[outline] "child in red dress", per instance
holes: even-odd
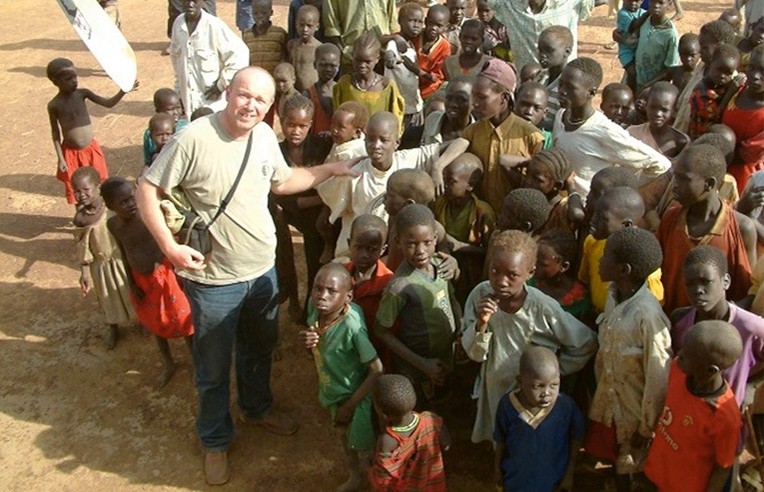
[[[184,337],[189,348],[192,344],[193,327],[190,305],[178,281],[171,263],[163,254],[138,214],[133,187],[123,178],[115,177],[104,181],[101,187],[101,194],[107,207],[117,215],[107,220],[107,227],[119,245],[128,271],[133,303],[140,323],[154,334],[162,359],[163,371],[157,386],[162,387],[168,383],[176,368],[166,339]]]

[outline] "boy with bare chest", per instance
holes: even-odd
[[[64,183],[67,201],[71,204],[76,203],[70,178],[76,169],[86,166],[92,166],[97,170],[102,179],[109,178],[104,156],[100,146],[94,138],[90,117],[85,103],[86,99],[108,108],[114,107],[124,96],[125,92],[121,90],[110,98],[105,98],[83,88],[78,88],[78,79],[72,62],[64,58],[56,58],[49,63],[46,70],[47,77],[59,89],[59,93],[47,105],[51,128],[52,137],[57,158],[57,178]],[[138,86],[137,80],[134,88]]]
[[[320,13],[318,9],[312,5],[304,5],[297,11],[296,22],[298,37],[287,42],[287,50],[290,62],[295,68],[297,82],[296,86],[299,91],[305,91],[318,81],[318,74],[314,64],[316,57],[316,49],[322,44],[314,36],[319,26]]]

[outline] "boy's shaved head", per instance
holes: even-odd
[[[321,267],[316,274],[316,278],[323,276],[331,276],[340,280],[342,288],[349,292],[352,288],[352,277],[348,269],[343,266],[341,263],[329,262]]]
[[[677,87],[669,82],[664,81],[660,81],[655,83],[650,90],[649,98],[653,97],[659,94],[666,94],[672,97],[673,101],[677,99],[679,95],[679,91]]]
[[[573,47],[573,36],[571,31],[567,27],[559,25],[553,25],[543,30],[539,36],[539,39],[543,38],[541,37],[554,39],[558,41],[564,46],[569,47]]]
[[[356,234],[369,230],[374,230],[379,232],[383,240],[387,237],[387,223],[381,218],[372,214],[363,214],[354,219],[351,225],[350,238],[351,238]]]
[[[341,52],[336,44],[332,43],[324,43],[316,48],[315,55],[316,60],[321,57],[329,54],[333,54],[337,56],[341,56]]]
[[[376,382],[373,397],[376,406],[389,418],[393,420],[398,420],[414,409],[417,401],[416,394],[412,385],[409,379],[402,375],[396,374],[386,374],[379,377]]]
[[[717,366],[722,371],[732,366],[738,359],[742,353],[743,346],[739,332],[734,326],[727,322],[718,320],[708,320],[699,322],[692,326],[685,336],[683,342],[683,349],[696,354],[703,354],[708,364]]]
[[[521,376],[537,376],[548,375],[556,373],[559,374],[559,362],[554,352],[546,347],[531,345],[523,351],[520,359],[519,372]]]
[[[620,186],[607,189],[598,202],[603,207],[615,213],[619,217],[625,220],[629,218],[632,222],[636,222],[645,214],[645,204],[643,199],[639,193],[631,187]]]
[[[281,75],[284,76],[294,78],[296,77],[295,73],[295,69],[293,65],[286,62],[282,62],[277,65],[273,70],[274,77]]]
[[[654,234],[646,230],[635,227],[628,227],[616,231],[608,237],[605,247],[605,255],[612,254],[619,264],[628,264],[631,268],[631,277],[642,282],[662,265],[663,258],[661,246]]]
[[[272,8],[272,0],[252,0],[252,3],[251,1],[253,7],[258,6]]]
[[[374,113],[369,120],[368,127],[372,127],[372,126],[378,130],[386,132],[391,132],[397,135],[399,130],[399,122],[397,117],[393,113],[386,111],[381,111]]]
[[[678,48],[679,51],[688,50],[695,47],[699,47],[699,38],[697,34],[693,33],[686,33],[680,37]]]
[[[167,124],[173,129],[175,125],[175,120],[173,116],[169,114],[165,113],[156,113],[149,121],[149,129],[151,130],[159,128],[163,125]]]
[[[728,273],[728,266],[726,257],[721,250],[711,245],[700,245],[690,250],[686,256],[683,265],[685,269],[695,265],[709,265],[716,269],[721,277]]]
[[[709,133],[717,134],[721,135],[727,139],[733,147],[737,144],[737,138],[735,133],[729,126],[722,124],[718,123],[710,126],[708,132]]]
[[[479,185],[483,178],[483,165],[481,160],[475,155],[466,151],[447,166],[452,176],[464,173],[469,176],[468,181],[470,185],[474,188]]]
[[[72,61],[66,58],[55,58],[49,62],[46,68],[46,74],[48,79],[53,82],[62,72],[69,70],[74,70],[74,66]]]
[[[303,17],[312,17],[318,21],[320,18],[320,11],[314,6],[309,4],[305,4],[298,9],[297,14],[298,17],[302,16]]]
[[[161,88],[154,92],[153,101],[155,108],[160,107],[162,103],[174,99],[179,99],[178,93],[174,90],[170,88]]]
[[[710,145],[702,144],[698,145],[691,145],[686,148],[681,155],[680,159],[680,163],[684,163],[689,169],[705,179],[716,178],[716,188],[718,189],[722,182],[726,171],[726,161],[722,151],[717,148]]]
[[[435,188],[433,180],[428,173],[420,169],[401,169],[391,174],[387,184],[387,189],[395,191],[400,197],[406,200],[410,199],[419,204],[428,205],[435,200]]]
[[[614,166],[604,168],[597,172],[592,178],[592,182],[597,181],[598,184],[605,188],[617,186],[624,186],[636,189],[638,185],[638,181],[637,178],[633,172],[626,168],[618,166]]]

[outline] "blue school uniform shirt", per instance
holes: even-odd
[[[618,11],[617,17],[616,28],[621,36],[626,37],[630,26],[632,22],[640,17],[646,11],[640,8],[633,12],[623,8]],[[622,42],[618,44],[618,58],[623,68],[635,60],[637,44],[627,44]]]
[[[553,491],[555,487],[563,478],[570,458],[569,445],[571,439],[583,439],[585,427],[583,416],[573,400],[568,395],[560,393],[554,405],[540,423],[533,423],[540,415],[531,418],[517,399],[513,391],[503,396],[497,409],[493,440],[506,446],[501,463],[504,478],[503,485],[505,491],[519,492],[523,491],[536,492]]]

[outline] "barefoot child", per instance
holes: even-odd
[[[646,284],[647,277],[661,265],[662,255],[660,244],[651,232],[633,226],[615,231],[607,240],[605,251],[599,266],[599,274],[603,281],[610,282],[604,313],[598,318],[600,347],[595,360],[595,374],[597,385],[589,411],[590,425],[585,446],[587,452],[615,465],[616,487],[619,492],[631,490],[631,474],[639,471],[646,447],[661,411],[666,391],[671,353],[670,322]]]
[[[99,194],[100,176],[94,168],[88,166],[77,169],[73,174],[71,182],[78,209],[73,221],[75,228],[75,237],[81,269],[80,284],[83,296],[87,295],[91,289],[95,290],[101,310],[104,314],[109,330],[105,337],[105,344],[108,349],[114,349],[118,338],[118,325],[135,319],[135,314],[130,299],[129,282],[121,252],[106,226],[107,215],[103,200]]]
[[[489,441],[493,439],[495,418],[500,401],[507,392],[516,389],[520,355],[531,345],[540,345],[558,351],[562,375],[574,373],[583,367],[596,350],[596,334],[561,308],[558,302],[535,288],[525,285],[535,270],[537,249],[536,243],[528,234],[518,231],[506,231],[494,236],[489,254],[489,280],[478,285],[468,297],[465,307],[461,342],[470,359],[481,363],[480,378],[476,385],[478,397],[476,419],[472,434],[472,442]]]
[[[690,142],[690,138],[685,134],[675,129],[671,125],[673,118],[675,105],[679,90],[675,86],[667,82],[661,81],[656,83],[651,87],[646,108],[648,122],[641,125],[633,125],[626,129],[629,134],[645,143],[670,159],[676,158]]]
[[[299,38],[288,40],[287,45],[288,61],[295,67],[296,77],[296,87],[298,91],[306,91],[318,81],[318,74],[315,65],[317,48],[322,44],[314,36],[319,26],[320,16],[319,10],[314,5],[304,5],[297,10],[296,22]]]
[[[315,48],[315,68],[318,79],[316,83],[308,87],[304,94],[312,100],[315,110],[314,120],[311,132],[316,134],[331,130],[331,126],[333,110],[332,101],[333,88],[336,83],[334,79],[339,71],[341,54],[339,48],[331,43],[325,43]]]
[[[299,336],[304,347],[313,353],[319,378],[319,401],[322,406],[329,409],[334,426],[343,430],[343,438],[349,474],[348,480],[336,490],[353,491],[362,488],[369,465],[370,454],[374,447],[374,433],[372,425],[372,403],[370,395],[378,378],[382,373],[383,367],[368,337],[362,311],[352,303],[352,280],[350,274],[341,264],[329,263],[320,269],[314,281],[310,296],[308,321],[309,329],[300,332]]]
[[[158,383],[158,387],[164,387],[169,381],[176,369],[176,365],[172,357],[167,339],[171,338],[184,337],[190,350],[192,345],[192,336],[194,331],[189,303],[178,281],[170,261],[165,258],[138,213],[132,186],[122,178],[114,177],[104,182],[101,187],[101,194],[107,207],[116,214],[107,221],[108,230],[114,237],[122,250],[129,275],[132,293],[131,298],[140,323],[154,334],[162,358],[163,370]]]
[[[431,412],[415,412],[417,397],[410,380],[404,376],[396,374],[388,374],[380,377],[377,381],[373,396],[374,407],[384,426],[383,430],[378,439],[371,468],[369,472],[369,482],[374,492],[385,492],[393,490],[413,490],[433,492],[443,492],[447,490],[446,485],[442,453],[450,448],[451,439],[440,417]]]
[[[704,491],[723,490],[734,462],[741,429],[741,414],[733,393],[724,379],[722,372],[734,364],[742,352],[742,343],[736,329],[727,322],[715,321],[701,321],[693,326],[685,336],[683,348],[671,365],[665,404],[657,425],[644,469],[647,476],[660,490]]]
[[[71,204],[76,203],[70,178],[76,169],[86,166],[94,166],[102,179],[108,178],[108,171],[103,153],[99,144],[93,137],[93,129],[85,101],[89,100],[101,106],[112,108],[124,97],[125,92],[120,90],[110,98],[105,98],[83,88],[78,88],[78,78],[72,62],[64,58],[56,58],[47,65],[46,72],[48,78],[60,91],[47,105],[57,163],[56,177],[64,184],[67,202]]]
[[[496,486],[507,492],[522,490],[551,491],[556,490],[572,490],[574,469],[584,435],[584,418],[571,397],[559,392],[560,380],[559,363],[553,351],[546,347],[529,345],[521,354],[517,379],[518,389],[509,392],[502,397],[497,410],[493,439],[496,447],[494,472]]]
[[[405,375],[411,379],[416,391],[419,407],[429,407],[435,400],[446,397],[450,388],[446,386],[447,376],[453,369],[453,342],[457,324],[453,311],[454,301],[449,283],[438,275],[438,265],[433,259],[437,242],[435,218],[428,207],[418,204],[411,204],[404,207],[396,216],[395,224],[399,248],[405,251],[405,260],[396,271],[395,275],[386,287],[379,305],[374,333],[393,354],[392,370]],[[392,330],[397,321],[401,325],[397,334]]]

